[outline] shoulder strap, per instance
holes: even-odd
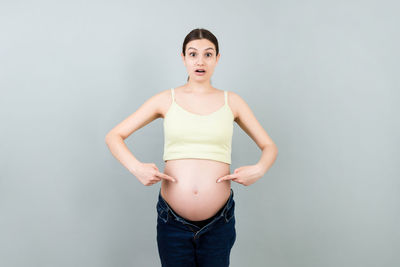
[[[174,92],[174,88],[171,88],[172,100],[174,103],[175,101]]]
[[[224,90],[225,98],[225,105],[228,105],[228,101],[227,96],[228,95],[226,90],[225,92]]]

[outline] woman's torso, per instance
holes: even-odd
[[[214,215],[226,202],[230,195],[231,181],[227,180],[220,183],[216,183],[217,179],[230,173],[230,165],[227,163],[213,160],[203,159],[186,158],[182,159],[167,160],[165,163],[164,173],[175,178],[178,181],[174,183],[162,178],[161,189],[161,194],[174,211],[184,218],[190,220],[196,221],[206,219]],[[184,87],[178,87],[174,89],[175,95],[175,103],[188,112],[201,115],[208,115],[218,110],[224,103],[224,92],[215,88],[215,92],[207,96],[191,96],[184,92]],[[162,104],[162,116],[165,117],[172,103],[172,96],[167,93],[165,103]],[[234,114],[233,109],[230,110]]]

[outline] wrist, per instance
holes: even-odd
[[[135,174],[139,168],[140,164],[141,166],[141,161],[140,163],[139,161],[134,163],[127,169],[133,174]]]
[[[258,171],[260,175],[263,175],[265,172],[265,168],[262,164],[258,163],[254,165],[258,167]]]

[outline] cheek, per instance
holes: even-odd
[[[192,62],[188,61],[187,63],[186,61],[186,65],[188,69],[193,68],[194,68],[195,64]]]

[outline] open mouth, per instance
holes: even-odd
[[[199,69],[195,70],[195,75],[200,76],[204,76],[205,74],[205,70],[203,69]]]

